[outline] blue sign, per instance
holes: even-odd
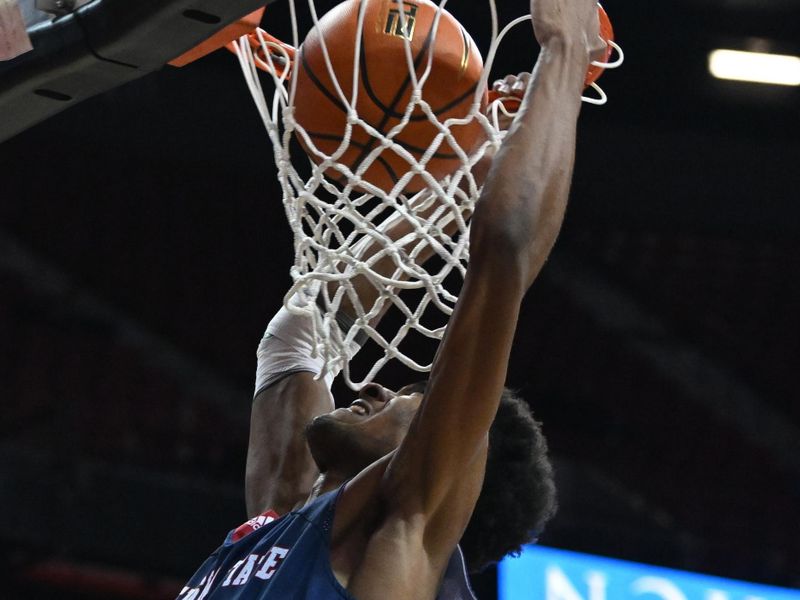
[[[537,546],[527,546],[519,557],[503,559],[498,568],[499,600],[800,600],[800,590],[796,590],[756,584],[641,564]]]

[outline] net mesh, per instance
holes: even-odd
[[[293,34],[293,48],[259,30],[234,45],[244,76],[271,141],[287,219],[293,233],[295,261],[290,273],[294,283],[284,299],[288,310],[312,317],[316,354],[324,359],[325,372],[341,370],[346,383],[355,390],[372,380],[393,359],[418,372],[430,371],[432,358],[414,355],[415,345],[402,343],[411,335],[439,341],[455,305],[469,259],[469,219],[481,190],[474,167],[498,148],[504,134],[499,124],[502,117],[514,115],[499,98],[486,111],[482,101],[499,43],[510,28],[531,17],[520,17],[499,31],[495,0],[489,0],[492,23],[491,43],[468,116],[440,121],[423,93],[431,71],[432,51],[423,70],[414,67],[410,42],[406,37],[405,54],[413,92],[401,120],[387,131],[379,131],[357,113],[359,60],[353,60],[353,89],[341,89],[329,55],[336,50],[320,36],[325,63],[339,99],[348,112],[341,143],[334,152],[324,153],[294,117],[297,78],[292,77],[292,61],[300,40],[295,0],[289,0]],[[363,177],[368,168],[385,153],[395,153],[407,163],[407,170],[390,190],[377,187]],[[413,117],[423,115],[438,132],[424,152],[417,157],[396,141]],[[355,168],[339,162],[358,126],[378,142]],[[435,179],[425,167],[445,142],[458,157],[458,167],[442,179]],[[378,358],[359,376],[351,372],[350,359],[364,342],[377,344]],[[476,148],[463,149],[451,131],[454,126],[477,122],[484,134]],[[365,2],[359,12],[354,56],[358,58]],[[319,20],[313,0],[307,4],[315,27]],[[434,17],[433,36],[445,4],[442,0]],[[392,308],[401,318],[377,321]],[[269,93],[265,90],[259,71],[268,72]],[[423,191],[408,191],[410,181],[419,189],[420,177],[424,184]],[[303,140],[305,152],[292,143],[295,136]],[[403,28],[405,12],[398,10]]]

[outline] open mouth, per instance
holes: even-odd
[[[364,401],[359,399],[351,403],[349,410],[354,413],[363,416],[368,416],[371,412],[371,408],[368,403]]]

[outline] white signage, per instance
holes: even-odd
[[[503,559],[498,568],[499,600],[800,600],[800,590],[756,584],[641,564],[537,546],[527,546],[519,557]]]

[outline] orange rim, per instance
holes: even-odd
[[[611,56],[613,49],[609,42],[614,40],[614,31],[608,15],[601,5],[598,2],[598,10],[600,22],[600,36],[606,43],[606,50],[604,54],[598,62],[607,63]],[[594,65],[590,65],[585,81],[585,86],[588,87],[598,79],[604,71],[604,67]]]
[[[608,63],[613,51],[612,46],[607,42],[614,41],[614,31],[609,16],[598,2],[598,12],[600,23],[600,37],[606,42],[607,46],[605,53],[598,62]],[[518,110],[522,100],[522,96],[509,95],[505,96],[494,90],[489,90],[488,95],[489,105],[496,100],[500,99],[507,110],[512,111]],[[593,83],[601,76],[604,71],[604,67],[594,65],[590,65],[584,82],[585,87],[589,87]]]
[[[259,25],[264,14],[265,8],[263,7],[244,16],[220,30],[196,46],[169,62],[170,65],[177,67],[182,67],[198,60],[224,46],[229,42],[254,31]]]
[[[288,77],[292,73],[296,52],[295,48],[273,36],[262,29],[258,27],[247,35],[248,42],[254,54],[256,66],[261,70],[270,74],[274,73],[279,78]],[[231,41],[225,47],[233,53],[237,53],[236,41]]]

